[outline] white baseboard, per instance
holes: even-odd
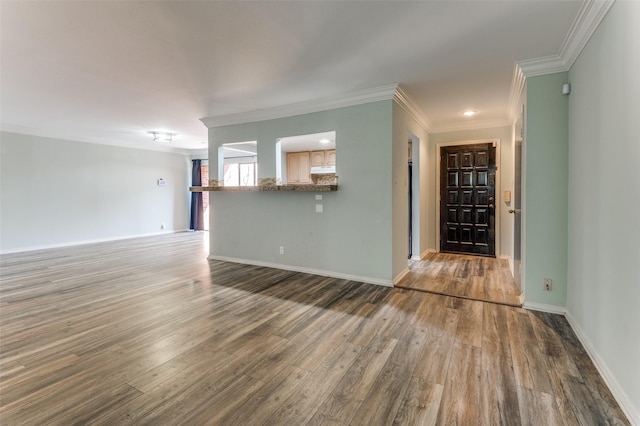
[[[25,252],[58,248],[71,247],[81,245],[98,243],[107,242],[137,238],[147,237],[189,231],[188,229],[182,229],[180,230],[165,230],[157,232],[131,235],[123,235],[119,236],[95,239],[81,240],[62,243],[58,243],[34,246],[30,246],[0,251],[0,254],[8,254]]]
[[[435,253],[436,251],[435,249],[429,248],[424,251],[418,256],[412,256],[411,260],[422,260],[430,253]]]
[[[605,363],[594,348],[574,317],[567,311],[565,316],[586,351],[618,403],[630,422],[634,425],[640,425],[640,414],[631,402],[629,398]]]
[[[392,282],[394,286],[402,280],[410,271],[408,268],[405,268],[402,272],[395,277]]]
[[[558,306],[532,302],[525,302],[522,308],[526,309],[544,312],[563,315],[566,315],[566,308]]]
[[[252,265],[297,272],[348,280],[389,287],[393,287],[393,281],[363,276],[348,274],[337,272],[297,266],[260,261],[230,257],[213,255],[209,255],[207,259],[236,263]]]

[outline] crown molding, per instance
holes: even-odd
[[[64,135],[57,135],[47,131],[29,129],[21,126],[4,125],[0,128],[0,132],[16,134],[26,136],[30,136],[54,140],[69,142],[87,143],[88,144],[109,146],[117,148],[134,149],[138,150],[160,152],[184,155],[187,156],[193,152],[193,149],[169,146],[158,144],[141,144],[138,142],[121,139],[103,139],[99,140],[87,138],[75,138]]]
[[[531,77],[555,73],[567,71],[568,70],[562,58],[558,55],[551,55],[549,56],[543,57],[520,61],[516,63],[521,69],[523,73],[526,77]]]
[[[563,60],[566,66],[567,70],[572,66],[608,11],[616,0],[586,0],[580,10],[570,29],[568,34],[563,43],[560,50],[559,55]]]
[[[571,67],[589,40],[608,11],[616,0],[586,0],[582,5],[562,45],[558,54],[537,58],[530,59],[517,62],[526,77],[531,77],[560,72],[568,71]]]
[[[422,111],[414,102],[404,90],[402,86],[398,85],[393,96],[393,100],[414,120],[426,131],[429,132],[431,129],[431,124]]]
[[[369,103],[374,102],[393,99],[399,84],[392,84],[353,92],[338,96],[263,109],[227,115],[200,118],[204,125],[209,128],[254,122],[294,116]]]
[[[520,106],[522,97],[524,90],[526,78],[520,66],[516,64],[514,68],[511,87],[510,91],[510,95],[508,103],[508,118],[511,123],[515,121],[518,116],[520,112]]]

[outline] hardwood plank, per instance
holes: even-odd
[[[242,399],[243,403],[238,407],[227,415],[220,423],[221,426],[232,426],[244,424],[264,424],[271,415],[284,404],[285,401],[291,396],[310,374],[308,371],[292,366],[288,366],[264,386],[250,399]]]
[[[559,411],[555,398],[550,394],[542,392],[532,389],[518,386],[518,397],[520,408],[520,412],[523,426],[561,426],[565,424]],[[602,423],[593,423],[597,425]]]
[[[512,362],[509,340],[502,337],[508,335],[507,324],[508,307],[488,303],[484,308],[482,351],[481,402],[481,418],[483,424],[494,425],[513,425],[521,422],[517,395],[517,391]]]
[[[465,425],[478,423],[481,417],[480,400],[481,354],[480,348],[457,341],[455,345],[446,381],[442,390],[442,395],[437,416],[437,425]]]
[[[438,411],[440,407],[443,385],[423,381],[420,377],[412,377],[406,390],[405,395],[393,421],[393,425],[432,425],[436,424]]]
[[[481,347],[482,343],[482,332],[483,310],[484,304],[480,302],[464,299],[459,310],[458,323],[456,334],[456,341],[469,345],[477,347]]]
[[[516,286],[511,275],[508,264],[504,259],[489,258],[477,256],[459,255],[444,253],[430,253],[423,260],[410,262],[409,267],[410,271],[397,286],[398,287],[463,298],[521,307],[520,292]]]
[[[360,348],[346,341],[330,353],[324,363],[314,372],[307,379],[283,405],[268,418],[265,424],[303,424],[309,421],[325,398],[333,391],[335,386],[342,378],[360,353]]]
[[[553,393],[547,371],[547,367],[541,354],[537,342],[536,337],[527,312],[523,310],[513,310],[508,313],[508,321],[507,321],[509,336],[511,343],[512,358],[516,382],[519,386],[549,394]]]
[[[392,423],[401,404],[408,386],[407,378],[413,374],[418,357],[422,350],[427,337],[426,330],[418,327],[407,327],[408,338],[400,339],[379,374],[371,389],[361,404],[353,419],[351,424],[358,425],[387,424]]]
[[[332,392],[319,408],[308,423],[312,425],[325,425],[332,424],[336,425],[349,424],[364,399],[368,393],[397,343],[396,339],[390,339],[377,334],[370,343],[358,356],[351,367],[336,386]]]

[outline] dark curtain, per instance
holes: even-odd
[[[191,192],[191,207],[190,230],[204,230],[203,207],[203,196],[202,192]],[[192,186],[202,186],[201,165],[201,160],[192,160],[193,164],[192,175]]]

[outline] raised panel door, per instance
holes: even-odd
[[[324,166],[325,164],[325,151],[311,151],[311,166]]]
[[[298,183],[311,183],[310,170],[310,152],[298,152]]]
[[[335,166],[336,162],[336,150],[334,149],[332,150],[326,150],[325,155],[325,161],[326,165],[331,166]]]
[[[287,183],[298,183],[299,179],[299,168],[300,170],[299,162],[299,158],[298,153],[287,153]]]
[[[495,256],[495,148],[490,144],[477,144],[446,147],[441,148],[441,216],[440,250],[444,252],[461,253]]]

